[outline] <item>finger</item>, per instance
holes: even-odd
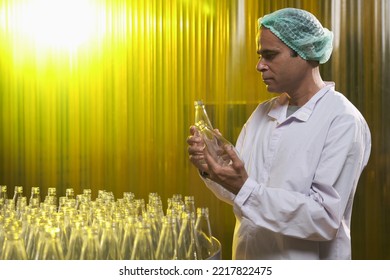
[[[204,141],[203,140],[201,137],[197,136],[190,136],[192,135],[188,136],[186,141],[189,145],[200,144]]]
[[[191,145],[193,146],[188,146],[187,150],[189,155],[203,155],[204,153],[204,151],[205,147],[203,146],[195,145]]]
[[[205,143],[203,139],[201,138],[203,137],[193,136],[188,136],[186,141],[188,145],[192,146],[196,146],[202,148],[200,149],[204,149]]]
[[[243,163],[241,159],[239,157],[236,151],[232,145],[226,145],[225,144],[224,149],[232,162],[232,165],[236,167],[243,165]]]
[[[192,154],[188,156],[190,157],[189,158],[191,162],[196,163],[201,161],[204,160],[204,155],[202,154]]]
[[[232,145],[224,145],[224,147],[223,147],[226,152],[229,156],[230,158],[233,162],[239,160],[239,158]]]
[[[196,126],[192,125],[190,128],[190,131],[191,135],[198,136],[199,136],[199,131]]]
[[[209,169],[207,163],[206,163],[203,155],[190,155],[189,158],[191,163],[200,170],[204,172],[209,172]]]
[[[207,162],[208,167],[210,170],[214,170],[219,167],[219,166],[217,162],[210,153],[206,147],[204,150],[204,157],[206,164]]]

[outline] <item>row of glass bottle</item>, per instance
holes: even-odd
[[[31,196],[28,203],[21,186],[16,186],[13,199],[8,199],[6,186],[1,186],[0,201],[0,259],[67,260],[118,260],[122,259],[139,260],[147,260],[160,259],[164,260],[187,259],[196,260],[207,259],[214,254],[216,249],[212,236],[207,207],[201,208],[195,208],[194,197],[177,194],[168,199],[168,206],[164,215],[161,197],[156,193],[149,193],[147,205],[144,199],[135,198],[134,194],[130,192],[124,192],[122,198],[115,200],[113,193],[99,190],[97,199],[91,200],[91,189],[84,189],[82,194],[75,196],[72,188],[66,189],[66,197],[60,197],[57,206],[56,188],[49,188],[47,196],[41,204],[40,199],[40,192],[39,187],[32,187]]]

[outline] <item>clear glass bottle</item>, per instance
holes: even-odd
[[[196,218],[196,214],[195,201],[194,196],[186,196],[184,197],[185,211],[189,213],[194,220]]]
[[[92,189],[88,188],[84,188],[83,191],[83,195],[87,197],[89,200],[90,202],[92,199]]]
[[[31,187],[31,193],[29,203],[29,205],[34,205],[34,208],[37,204],[39,208],[40,201],[41,203],[40,194],[40,188],[36,186],[37,187]]]
[[[102,259],[102,255],[101,253],[97,229],[93,227],[84,227],[83,236],[83,244],[80,259],[83,260],[100,260]]]
[[[230,158],[226,152],[224,147],[228,145],[234,147],[232,144],[219,133],[214,130],[208,117],[206,110],[202,101],[195,101],[195,125],[204,141],[208,151],[215,160],[222,166],[226,166],[231,164]]]
[[[39,221],[39,224],[37,230],[36,228],[36,233],[34,238],[35,242],[35,247],[30,251],[29,249],[27,252],[28,256],[30,256],[30,252],[32,252],[32,254],[31,259],[38,260],[42,260],[43,258],[43,253],[46,242],[47,242],[46,237],[46,228],[48,225],[47,220],[44,219]]]
[[[7,186],[5,185],[1,185],[0,188],[0,197],[4,199],[5,201],[8,197],[7,192]]]
[[[173,222],[176,234],[178,238],[180,232],[181,226],[181,211],[180,214],[176,208],[169,208],[171,209],[167,209],[167,213],[166,216],[174,220],[173,221]]]
[[[42,254],[40,259],[45,260],[64,260],[64,256],[60,240],[60,229],[56,227],[49,226],[45,226],[45,236],[42,250]]]
[[[29,211],[23,214],[21,221],[22,225],[22,237],[24,241],[26,247],[27,249],[27,240],[29,236],[30,232],[32,228],[32,224],[35,218],[38,214],[38,209],[29,209]],[[1,245],[1,241],[0,243]]]
[[[3,246],[5,237],[4,228],[4,217],[1,213],[0,211],[0,256],[1,258]]]
[[[123,198],[126,203],[132,203],[134,201],[135,195],[134,193],[130,192],[124,192],[123,194]]]
[[[83,228],[82,223],[80,219],[75,219],[72,224],[72,229],[69,240],[69,243],[65,257],[68,260],[80,260],[81,258],[81,253],[83,245]]]
[[[4,230],[4,242],[1,253],[0,258],[2,260],[28,260],[23,239],[21,237],[21,227],[17,221],[12,221]]]
[[[154,260],[155,258],[155,251],[153,245],[151,233],[150,224],[149,223],[145,221],[140,221],[142,222],[138,222],[135,239],[134,241],[134,245],[131,257],[131,260]]]
[[[17,208],[17,204],[20,197],[23,197],[23,186],[15,186],[14,190],[14,194],[13,199],[15,206],[15,208]]]
[[[164,216],[163,221],[162,228],[158,244],[156,252],[156,260],[177,260],[177,250],[178,246],[177,239],[177,235],[174,218],[169,216]]]
[[[113,229],[112,222],[110,221],[105,221],[100,241],[100,250],[102,255],[102,259],[105,260],[119,260],[120,258],[120,253],[119,249],[118,238],[116,234]]]
[[[0,214],[0,255],[3,255],[3,247],[6,237],[13,242],[8,243],[23,243],[26,257],[20,257],[33,260],[53,259],[98,260],[106,259],[147,260],[159,259],[164,260],[187,259],[202,259],[202,254],[200,250],[199,237],[195,232],[195,201],[193,196],[183,196],[176,193],[169,201],[166,216],[164,214],[161,199],[157,193],[150,193],[146,210],[144,199],[136,199],[133,193],[126,194],[123,199],[115,199],[112,193],[105,191],[100,193],[102,197],[92,201],[84,194],[79,197],[80,204],[78,210],[75,206],[73,198],[62,197],[58,208],[50,203],[46,198],[57,195],[52,191],[48,191],[45,201],[38,206],[36,202],[37,197],[30,198],[30,205],[27,205],[27,199],[17,187],[15,198],[18,202],[18,206],[25,205],[20,208],[20,217],[16,214],[14,199],[7,199]],[[5,230],[12,221],[20,223],[20,232],[18,236],[6,234]],[[183,250],[179,250],[179,242]],[[19,257],[6,257],[15,259]],[[117,250],[113,254],[112,249]],[[36,193],[32,188],[32,193]]]
[[[198,126],[201,135],[206,145],[207,150],[218,164],[222,166],[226,166],[231,164],[231,160],[225,149],[226,146],[232,146],[235,151],[238,155],[237,151],[231,143],[220,134],[206,126]]]
[[[209,118],[204,104],[203,101],[199,100],[198,100],[194,102],[195,110],[195,126],[206,126],[210,128],[212,131],[213,127]]]
[[[5,203],[8,198],[7,193],[7,186],[5,185],[1,185],[0,188],[0,214],[2,210]]]
[[[201,259],[200,249],[197,237],[195,233],[194,226],[194,220],[191,214],[187,212],[182,212],[181,227],[178,240],[178,259],[183,260],[197,260]]]
[[[136,208],[137,216],[138,219],[142,219],[142,216],[145,212],[145,200],[143,198],[139,198],[134,200],[134,204]]]
[[[40,202],[38,198],[30,198],[28,206],[30,209],[33,208],[39,208],[40,206]]]
[[[29,225],[29,229],[26,233],[25,239],[26,241],[25,245],[28,258],[29,259],[34,259],[38,247],[38,243],[40,226],[41,219],[39,215],[35,215],[31,217],[31,224]]]
[[[149,209],[149,211],[145,212],[143,216],[142,220],[150,225],[150,232],[152,240],[152,245],[154,249],[156,249],[158,244],[159,238],[161,231],[161,226],[162,220],[159,220],[159,218],[154,211],[154,209]]]
[[[4,217],[5,218],[13,218],[17,216],[15,206],[14,200],[9,198],[7,199],[6,199],[3,206],[2,213],[1,213]]]
[[[45,198],[45,202],[49,203],[47,204],[57,205],[57,195],[56,188],[52,187],[49,187],[47,192],[47,196]]]
[[[198,238],[201,253],[202,259],[207,259],[213,255],[214,251],[213,241],[212,238],[212,233],[209,218],[209,209],[206,207],[198,207],[197,210],[197,216],[195,226],[195,231]]]
[[[25,213],[28,206],[27,199],[27,197],[23,196],[19,197],[18,196],[16,207],[16,214],[18,219],[21,219],[24,213]]]
[[[57,227],[59,230],[58,236],[59,236],[60,243],[62,250],[64,259],[66,256],[68,251],[70,235],[72,234],[73,230],[73,224],[72,227],[67,229],[66,226],[65,220],[65,216],[63,212],[55,212],[54,210],[54,212],[50,214],[52,221],[53,226]],[[52,204],[50,207],[54,207]]]
[[[124,227],[124,232],[120,248],[121,248],[121,259],[126,260],[130,260],[131,258],[134,245],[135,236],[136,236],[137,219],[135,215],[131,215],[126,218],[126,219]]]
[[[63,211],[63,209],[67,201],[68,200],[66,196],[60,196],[58,200],[58,211]]]
[[[68,200],[71,199],[75,199],[75,193],[73,188],[68,188],[66,189],[66,193],[65,195]]]
[[[198,136],[202,136],[203,139],[204,137],[201,131],[200,127],[206,127],[210,129],[208,130],[213,130],[213,127],[209,118],[204,104],[202,100],[198,100],[194,102],[195,110],[195,114],[194,123],[198,130],[195,135]],[[202,163],[205,163],[205,160],[202,160]]]

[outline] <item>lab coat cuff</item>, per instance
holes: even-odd
[[[235,215],[241,218],[242,217],[242,213],[241,209],[252,193],[259,185],[258,182],[257,182],[249,177],[248,178],[236,196],[234,200],[233,210],[234,210]]]

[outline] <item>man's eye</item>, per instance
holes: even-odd
[[[271,53],[273,54],[266,54],[262,56],[262,57],[267,60],[271,60],[277,55],[275,54]]]
[[[274,59],[277,54],[275,53],[265,53],[263,54],[258,56],[258,59],[261,60],[261,59],[270,60]]]

